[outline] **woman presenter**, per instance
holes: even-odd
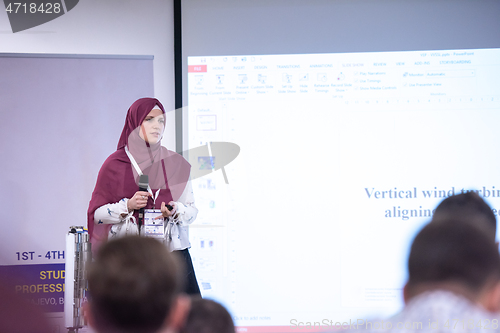
[[[182,156],[161,146],[161,141],[165,127],[165,112],[161,103],[155,98],[141,98],[132,104],[128,111],[122,133],[118,143],[117,150],[106,159],[99,172],[95,188],[88,208],[88,229],[94,252],[100,244],[110,238],[139,233],[137,223],[144,220],[145,225],[141,228],[141,235],[156,237],[162,239],[171,251],[179,255],[185,263],[187,273],[186,280],[186,292],[190,294],[200,294],[189,251],[188,225],[194,221],[198,211],[195,206],[193,192],[189,178],[191,166]],[[144,211],[144,217],[139,220],[139,213]],[[138,190],[140,178],[142,190]],[[146,184],[142,183],[146,177]]]

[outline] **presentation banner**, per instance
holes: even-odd
[[[58,264],[46,264],[20,265],[0,266],[0,279],[8,288],[12,290],[17,294],[27,298],[30,302],[41,307],[44,312],[64,312],[64,294],[65,286],[64,282],[65,274],[65,264],[60,263]]]

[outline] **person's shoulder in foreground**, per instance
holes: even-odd
[[[409,279],[404,289],[405,306],[401,312],[385,320],[367,320],[359,328],[375,332],[466,332],[499,332],[500,288],[500,256],[493,238],[488,234],[491,229],[481,222],[463,221],[444,216],[440,220],[429,223],[416,236],[411,247],[408,263]]]
[[[85,313],[91,327],[100,333],[134,333],[177,332],[184,322],[190,303],[188,297],[180,294],[181,286],[181,268],[177,260],[166,248],[163,244],[152,238],[133,236],[129,236],[109,241],[99,249],[96,259],[90,266],[88,273],[88,278],[90,299],[86,305]]]

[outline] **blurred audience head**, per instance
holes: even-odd
[[[164,331],[176,331],[182,326],[189,307],[189,298],[180,294],[181,286],[181,269],[180,264],[177,260],[167,249],[165,245],[152,238],[133,236],[129,236],[107,242],[99,249],[95,261],[90,265],[88,276],[90,298],[86,306],[85,313],[90,325],[100,333],[125,332],[136,333],[134,332],[149,333]]]
[[[193,297],[191,303],[191,309],[185,326],[181,333],[235,333],[235,328],[231,316],[224,306],[214,301],[197,297]]]
[[[488,234],[494,238],[496,234],[496,218],[489,205],[475,192],[471,191],[446,198],[436,207],[433,217],[434,221],[451,218],[452,219],[464,221],[473,221],[476,223],[484,223],[492,228],[492,232]]]
[[[0,333],[31,333],[35,332],[40,333],[49,333],[54,331],[50,327],[47,319],[41,309],[37,306],[31,303],[25,298],[17,294],[11,289],[7,288],[5,281],[0,281]]]
[[[500,257],[497,246],[489,233],[492,229],[478,221],[473,220],[467,221],[451,219],[438,219],[426,225],[416,236],[411,247],[408,263],[409,279],[404,291],[405,300],[408,300],[422,292],[435,289],[446,289],[463,295],[472,300],[480,303],[490,311],[498,311],[500,304]]]

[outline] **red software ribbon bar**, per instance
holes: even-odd
[[[188,73],[196,73],[207,72],[207,65],[188,65]]]

